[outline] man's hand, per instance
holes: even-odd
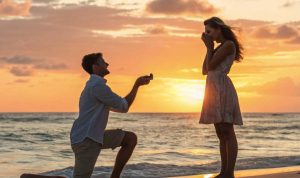
[[[135,98],[139,87],[143,85],[146,85],[150,83],[150,80],[153,80],[153,74],[148,75],[150,76],[145,75],[147,76],[142,76],[138,78],[137,79],[131,91],[125,98],[128,104],[128,106],[129,108],[132,104]]]
[[[153,75],[151,73],[149,76],[145,75],[147,76],[142,76],[137,79],[135,83],[138,87],[139,86],[146,85],[150,83],[150,79],[151,81],[153,79]]]

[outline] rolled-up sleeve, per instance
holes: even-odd
[[[99,84],[101,85],[97,85],[93,86],[92,91],[93,95],[100,101],[106,105],[110,107],[115,111],[120,112],[128,112],[128,104],[126,99],[121,97],[112,91],[110,87],[105,84]]]

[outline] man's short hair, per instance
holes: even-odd
[[[93,74],[93,67],[92,69],[93,64],[96,64],[99,57],[103,58],[102,57],[102,53],[90,53],[92,54],[88,54],[83,57],[82,62],[82,66],[85,71],[90,74]]]

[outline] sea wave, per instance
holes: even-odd
[[[217,161],[212,163],[199,165],[189,165],[183,166],[167,164],[153,164],[147,163],[129,164],[126,168],[124,172],[122,177],[127,178],[159,178],[175,176],[182,176],[189,175],[202,174],[214,172],[218,172],[220,163],[221,162]],[[238,160],[237,163],[236,170],[241,170],[263,168],[272,168],[290,166],[300,165],[300,155],[298,156],[276,157],[255,158],[243,159]],[[104,166],[102,167],[95,167],[92,178],[108,178],[113,168],[109,166]],[[64,176],[68,178],[72,178],[73,167],[68,167],[66,168],[42,173],[40,174],[47,175],[57,175]]]

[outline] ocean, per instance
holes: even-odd
[[[213,125],[198,124],[199,118],[199,113],[129,113],[125,114],[111,113],[107,129],[118,128],[135,132],[138,136],[138,144],[133,155],[125,169],[122,177],[135,178],[152,178],[188,175],[216,172],[220,169],[220,159],[218,147],[218,142]],[[38,173],[46,175],[62,175],[71,178],[74,160],[73,153],[70,146],[69,135],[72,124],[77,117],[79,113],[0,113],[0,177],[11,178],[19,177],[23,173]],[[246,169],[265,168],[300,165],[300,113],[243,113],[244,126],[235,126],[237,136],[239,144],[239,152],[236,170]],[[109,177],[118,149],[114,150],[109,149],[101,151],[93,175],[95,177]]]

